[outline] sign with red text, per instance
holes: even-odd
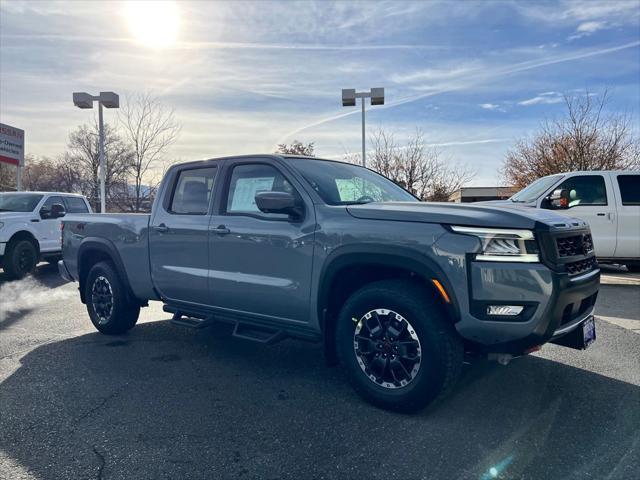
[[[24,131],[20,129],[4,124],[0,123],[0,163],[5,163],[17,166],[24,166]]]

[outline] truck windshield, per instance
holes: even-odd
[[[510,199],[512,202],[521,203],[529,203],[536,200],[550,187],[556,182],[562,178],[562,176],[556,175],[543,177],[535,181],[520,191],[513,195]]]
[[[296,169],[328,205],[339,205],[362,204],[372,202],[379,202],[400,201],[417,202],[417,198],[387,178],[360,166],[324,160],[318,160],[303,158],[287,159],[291,166]]]
[[[35,194],[14,193],[0,193],[0,212],[32,212],[44,195]]]

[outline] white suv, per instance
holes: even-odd
[[[90,205],[84,196],[76,194],[52,192],[2,192],[0,196],[0,261],[7,276],[12,279],[21,278],[33,271],[38,262],[42,259],[49,261],[57,261],[61,253],[61,247],[60,218],[69,213],[91,213]]]

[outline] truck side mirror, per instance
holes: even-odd
[[[274,191],[264,191],[260,192],[257,192],[254,197],[256,205],[261,212],[266,213],[286,214],[293,218],[298,218],[302,216],[303,211],[302,206],[291,193]]]
[[[551,194],[547,196],[547,200],[552,209],[569,209],[569,191],[566,189],[555,189]]]
[[[53,203],[55,204],[52,204],[51,209],[49,214],[49,218],[54,218],[52,219],[64,217],[66,215],[66,211],[65,207],[61,204],[57,203]]]

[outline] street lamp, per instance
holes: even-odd
[[[101,213],[106,213],[106,205],[105,182],[106,173],[104,153],[104,143],[103,106],[107,108],[119,108],[119,96],[113,92],[102,92],[97,96],[93,96],[85,92],[73,92],[73,102],[76,107],[83,109],[89,109],[93,108],[93,102],[98,100],[99,108],[99,168],[100,190]]]
[[[358,92],[354,89],[342,89],[342,102],[343,106],[356,106],[356,98],[361,98],[362,110],[362,165],[366,167],[365,140],[365,98],[371,98],[371,105],[384,105],[384,88],[371,88],[370,92]]]

